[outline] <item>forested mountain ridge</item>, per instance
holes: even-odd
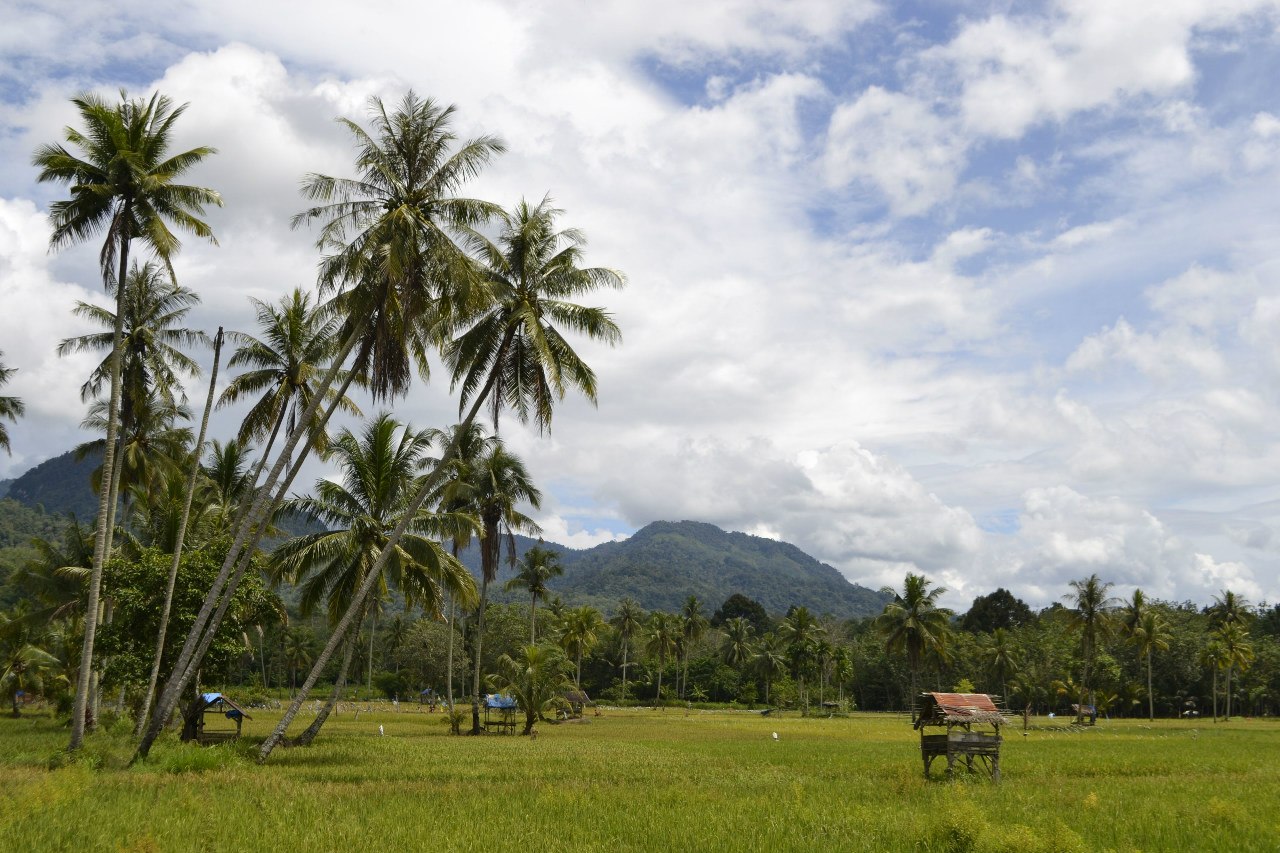
[[[735,592],[760,602],[770,614],[782,615],[793,605],[803,605],[815,612],[846,618],[879,613],[888,598],[880,593],[848,582],[836,569],[817,560],[789,543],[723,530],[709,523],[656,521],[624,540],[579,550],[551,542],[545,545],[558,552],[566,573],[550,582],[551,592],[570,604],[591,604],[610,613],[622,598],[631,597],[647,610],[677,611],[691,594],[713,609]],[[29,508],[42,507],[49,516],[73,513],[84,523],[96,515],[97,499],[88,485],[91,472],[101,462],[96,453],[78,461],[72,451],[43,462],[10,482],[9,498]],[[500,587],[514,573],[504,564],[491,596],[498,601],[523,600],[521,593],[504,593]],[[279,525],[291,534],[314,532],[318,526],[301,519],[280,519]],[[24,544],[33,512],[25,512],[10,546]],[[475,575],[479,573],[479,549],[474,544],[460,556]],[[517,554],[522,555],[538,541],[517,535]]]
[[[550,592],[570,604],[589,603],[609,613],[623,597],[631,597],[647,610],[678,611],[689,595],[695,595],[713,610],[735,592],[760,602],[770,614],[782,615],[793,605],[803,605],[815,612],[846,618],[878,614],[889,596],[849,582],[836,569],[815,559],[789,543],[723,530],[708,523],[657,521],[646,526],[625,540],[606,543],[582,551],[552,543],[543,546],[559,552],[565,575],[549,581]],[[473,573],[478,573],[479,551],[474,545],[461,556]],[[519,555],[538,542],[526,537],[516,537]],[[505,565],[499,574],[499,585],[513,574]]]

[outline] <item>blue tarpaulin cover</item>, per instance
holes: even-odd
[[[517,703],[514,697],[506,696],[499,694],[487,694],[485,698],[485,703],[487,707],[497,709],[511,709],[517,707]]]

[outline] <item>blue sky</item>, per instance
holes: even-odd
[[[1001,584],[1039,605],[1061,598],[1069,580],[1096,572],[1123,593],[1140,586],[1153,596],[1206,602],[1227,586],[1256,601],[1280,599],[1280,348],[1274,341],[1280,249],[1280,97],[1273,84],[1280,59],[1275,2],[1050,3],[678,2],[383,4],[371,13],[341,3],[283,4],[2,4],[7,27],[0,39],[0,294],[21,309],[0,315],[0,345],[31,414],[12,429],[14,457],[0,460],[0,476],[11,476],[81,440],[76,394],[87,363],[53,356],[55,341],[80,331],[68,311],[76,299],[101,299],[90,247],[48,255],[44,206],[59,190],[35,185],[30,152],[76,119],[66,100],[79,89],[162,91],[189,105],[180,142],[215,145],[221,152],[195,177],[223,192],[227,206],[212,215],[221,246],[188,245],[177,265],[182,281],[203,295],[198,323],[249,329],[248,296],[269,299],[312,280],[316,257],[307,235],[288,231],[303,172],[348,173],[351,147],[332,117],[362,118],[370,95],[394,100],[408,88],[457,105],[463,134],[500,133],[510,148],[472,191],[503,204],[549,192],[591,240],[590,261],[625,271],[629,289],[603,297],[627,335],[619,350],[587,348],[601,378],[600,408],[566,400],[549,438],[513,428],[507,437],[529,461],[550,496],[539,517],[551,539],[580,547],[624,535],[655,519],[690,518],[791,541],[867,585],[899,584],[905,571],[925,571],[958,607]],[[421,425],[447,423],[454,405],[439,382],[396,402],[396,413]]]

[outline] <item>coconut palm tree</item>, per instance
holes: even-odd
[[[600,612],[589,605],[584,605],[567,612],[564,619],[560,639],[560,643],[567,653],[573,655],[575,666],[574,684],[577,689],[581,691],[581,670],[583,656],[596,645],[606,624]]]
[[[453,107],[443,108],[410,92],[390,114],[380,99],[370,100],[371,131],[340,118],[357,142],[357,177],[349,179],[313,174],[304,179],[303,194],[316,204],[293,218],[294,227],[313,222],[321,225],[317,245],[325,253],[319,270],[322,294],[338,291],[330,305],[341,321],[329,368],[277,456],[250,507],[236,528],[233,545],[197,616],[160,703],[160,710],[171,708],[192,677],[217,630],[227,602],[247,567],[247,559],[263,533],[263,521],[276,511],[308,454],[294,452],[301,438],[322,428],[346,391],[341,389],[319,417],[321,403],[350,354],[358,347],[355,362],[344,383],[359,375],[368,379],[376,400],[406,392],[412,364],[425,371],[427,349],[442,341],[442,316],[450,315],[456,302],[471,300],[474,267],[452,238],[458,227],[481,224],[497,207],[455,194],[504,148],[495,138],[482,137],[460,144],[451,127]],[[363,605],[364,591],[331,637],[335,648]],[[262,752],[265,759],[302,703],[292,704]],[[144,756],[160,730],[153,724],[144,737],[137,754]],[[437,486],[424,482],[415,511]],[[331,649],[318,657],[327,662]]]
[[[13,718],[21,716],[20,698],[25,694],[38,693],[43,689],[45,676],[60,667],[62,661],[42,647],[27,613],[21,609],[12,614],[0,613],[0,700],[10,700]]]
[[[382,549],[393,548],[392,558],[384,562],[375,601],[384,597],[391,587],[400,590],[410,607],[420,603],[432,613],[441,608],[444,588],[465,599],[474,597],[474,583],[465,568],[444,550],[436,538],[459,518],[443,519],[433,512],[418,509],[408,532],[394,547],[388,544],[388,533],[396,527],[414,493],[420,470],[427,464],[431,443],[440,437],[435,431],[416,431],[384,413],[371,421],[359,437],[345,429],[332,442],[330,458],[336,458],[342,472],[342,483],[321,479],[315,483],[315,497],[294,498],[286,509],[319,518],[329,529],[290,540],[271,552],[271,572],[276,579],[287,579],[298,588],[300,609],[304,617],[325,606],[331,623],[336,623],[348,608],[358,586],[375,564]],[[326,708],[331,708],[340,696],[355,643],[349,643],[335,689]],[[328,715],[326,710],[298,741],[309,744]]]
[[[1112,583],[1103,583],[1095,573],[1088,578],[1069,582],[1074,592],[1064,598],[1072,607],[1067,611],[1068,623],[1072,628],[1080,633],[1083,665],[1081,684],[1082,695],[1087,696],[1090,704],[1096,706],[1093,687],[1091,679],[1096,659],[1098,642],[1112,635],[1114,623],[1111,612],[1115,605],[1115,600],[1106,595]],[[1082,722],[1084,714],[1083,703],[1078,703],[1077,722]]]
[[[1224,590],[1220,595],[1214,596],[1214,604],[1207,609],[1216,627],[1230,624],[1243,624],[1248,620],[1250,601],[1230,590]]]
[[[536,645],[536,606],[538,601],[546,596],[548,590],[547,583],[551,578],[562,576],[564,570],[557,552],[536,546],[528,550],[519,563],[516,576],[507,581],[504,587],[507,591],[522,589],[528,590],[530,597],[530,645]]]
[[[339,343],[340,317],[331,310],[314,304],[311,295],[297,287],[276,305],[251,298],[261,337],[236,332],[231,336],[240,344],[227,366],[244,370],[230,382],[218,401],[219,408],[257,397],[241,424],[237,437],[242,444],[267,438],[261,458],[264,462],[269,458],[281,428],[292,434],[314,395],[321,394],[328,402],[337,399],[339,409],[360,417],[360,409],[345,395],[339,399],[332,388],[320,391],[318,385],[332,363],[334,351]],[[309,439],[312,450],[323,451],[327,437],[325,430],[313,428]],[[339,381],[345,378],[345,371],[336,376]]]
[[[802,715],[807,715],[809,702],[807,687],[807,677],[817,661],[817,644],[825,630],[807,608],[801,606],[794,608],[779,626],[779,635],[785,643],[787,658],[798,684]]]
[[[68,184],[72,198],[50,204],[51,248],[63,248],[105,231],[106,237],[99,258],[105,287],[116,294],[118,304],[112,336],[112,360],[104,467],[106,484],[114,483],[114,461],[121,393],[123,298],[126,292],[131,241],[138,239],[169,267],[181,244],[169,223],[197,236],[213,240],[211,228],[199,218],[206,205],[221,205],[221,197],[211,189],[175,183],[182,175],[215,151],[202,146],[169,157],[172,128],[185,109],[157,93],[148,100],[129,100],[122,91],[120,104],[110,104],[91,92],[72,99],[86,128],[82,131],[68,127],[63,134],[71,149],[57,143],[40,146],[32,157],[39,170],[37,181]],[[79,679],[76,689],[69,748],[73,751],[82,746],[102,573],[115,506],[115,496],[108,487],[101,492]]]
[[[743,617],[733,617],[724,621],[724,639],[721,646],[721,659],[738,673],[739,690],[741,690],[743,673],[754,652],[752,640],[753,629],[750,623]]]
[[[1217,641],[1221,647],[1221,661],[1225,664],[1226,678],[1225,692],[1226,700],[1223,719],[1228,722],[1231,716],[1232,698],[1232,682],[1235,671],[1244,672],[1254,659],[1255,655],[1252,645],[1248,642],[1249,634],[1237,620],[1223,623],[1215,632]]]
[[[1141,614],[1139,621],[1130,632],[1130,640],[1137,648],[1140,655],[1145,658],[1148,673],[1147,690],[1149,709],[1149,720],[1154,721],[1154,703],[1152,657],[1154,651],[1167,651],[1173,636],[1166,621],[1154,610],[1147,610]]]
[[[123,314],[120,417],[123,430],[129,427],[132,407],[155,390],[167,400],[184,400],[182,377],[195,378],[200,374],[199,365],[182,350],[198,346],[211,346],[213,341],[202,331],[181,326],[200,299],[196,293],[169,280],[163,266],[149,262],[140,267],[135,262],[126,280],[126,288],[116,301]],[[110,381],[113,335],[117,314],[105,307],[78,301],[72,313],[106,330],[61,340],[57,348],[59,357],[82,352],[106,352],[105,356],[81,387],[81,398],[86,401],[98,397]]]
[[[514,566],[516,553],[514,535],[517,531],[537,535],[541,528],[516,508],[525,502],[537,509],[540,505],[541,496],[522,460],[505,448],[501,441],[495,441],[477,461],[472,473],[471,492],[471,507],[481,523],[481,584],[478,608],[476,612],[473,648],[472,734],[480,734],[480,720],[482,643],[488,587],[496,579],[505,546],[507,563]]]
[[[668,656],[674,654],[678,648],[679,632],[676,621],[677,617],[671,614],[656,611],[651,613],[648,622],[648,636],[646,644],[646,654],[658,657],[657,682],[654,702],[661,703],[661,691],[662,679]]]
[[[611,271],[580,270],[577,266],[582,235],[565,236],[553,231],[531,244],[525,235],[505,226],[499,242],[507,257],[532,259],[527,250],[558,246],[567,238],[571,246],[560,249],[557,260],[539,267],[531,262],[511,267],[522,272],[518,277],[519,289],[514,295],[505,279],[489,275],[488,286],[468,294],[468,279],[452,264],[452,256],[442,249],[439,265],[426,264],[426,254],[402,263],[387,258],[396,252],[390,243],[379,255],[377,268],[388,272],[388,281],[414,270],[457,272],[463,286],[441,296],[428,318],[437,327],[424,331],[424,323],[397,327],[419,336],[417,340],[436,340],[448,330],[467,328],[446,350],[446,360],[453,374],[455,387],[461,382],[464,391],[460,411],[471,405],[460,424],[470,424],[486,401],[490,401],[496,429],[499,410],[509,406],[522,421],[532,417],[541,429],[549,428],[552,402],[572,385],[594,401],[595,376],[569,345],[558,326],[613,344],[621,337],[609,314],[598,308],[584,308],[566,300],[606,283],[621,285],[621,276]],[[446,466],[437,466],[436,472],[424,480],[416,500],[418,506],[436,491],[448,472]],[[354,608],[337,627],[326,648],[334,647],[355,618]],[[302,704],[295,699],[277,727],[280,732]],[[274,733],[263,745],[261,754],[266,757],[279,739]],[[488,242],[473,230],[470,243],[475,246]],[[376,394],[384,380],[371,377],[372,387]],[[499,306],[491,309],[475,309],[477,301]],[[372,580],[361,589],[357,600],[368,593]],[[399,303],[414,308],[416,296]],[[473,727],[478,718],[478,707],[473,707]],[[501,401],[493,404],[491,394],[499,394]],[[364,276],[376,267],[364,265]],[[309,683],[319,674],[314,667]],[[411,309],[404,317],[418,317]],[[345,269],[340,261],[332,269]],[[394,388],[387,378],[388,394]]]
[[[687,691],[687,686],[689,659],[693,646],[705,633],[709,625],[701,602],[694,595],[690,595],[682,607],[681,614],[683,621],[681,627],[683,660],[680,695],[683,696]]]
[[[0,421],[5,420],[16,421],[25,411],[24,405],[19,398],[8,396],[0,396]],[[4,352],[0,351],[0,386],[6,384],[17,369],[5,367],[2,360]],[[0,448],[11,454],[10,439],[6,426],[0,422]]]
[[[980,651],[982,662],[987,669],[1001,684],[1001,696],[1006,702],[1008,698],[1008,680],[1018,673],[1020,666],[1020,658],[1012,635],[1006,628],[996,628],[982,645]]]
[[[622,691],[621,698],[625,700],[627,696],[627,670],[629,666],[629,655],[632,643],[636,635],[641,631],[645,617],[644,611],[640,607],[632,598],[623,598],[611,623],[617,631],[623,654],[621,665],[622,673]]]
[[[765,705],[769,704],[769,699],[771,684],[786,674],[788,663],[785,649],[779,637],[773,633],[769,633],[762,638],[751,660],[751,665],[758,676],[765,681]]]
[[[937,600],[946,590],[940,586],[930,590],[931,582],[922,575],[907,573],[901,594],[889,587],[882,590],[895,596],[875,622],[876,628],[884,639],[888,653],[905,653],[910,671],[910,706],[913,723],[918,695],[919,670],[927,655],[939,652],[945,648],[950,630],[951,610],[938,606]]]
[[[487,397],[495,426],[502,408],[510,409],[523,421],[531,420],[542,430],[549,429],[554,403],[564,397],[567,387],[574,387],[594,404],[596,397],[596,376],[563,336],[561,327],[613,346],[621,340],[620,330],[605,310],[568,301],[603,287],[621,288],[626,280],[617,270],[580,267],[586,240],[578,229],[556,229],[556,219],[563,214],[546,197],[536,207],[523,200],[509,213],[501,214],[501,231],[496,244],[473,229],[468,242],[483,264],[489,303],[480,313],[460,319],[469,326],[445,351],[455,389],[460,387],[459,412],[472,400]]]
[[[525,714],[525,725],[521,735],[529,735],[542,714],[550,709],[570,684],[566,672],[570,665],[560,648],[547,644],[541,645],[531,645],[521,648],[515,657],[504,654],[498,660],[499,676],[503,691],[515,698]]]

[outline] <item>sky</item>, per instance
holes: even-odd
[[[509,148],[466,192],[507,206],[549,195],[589,240],[586,262],[624,271],[628,287],[586,300],[609,309],[625,334],[621,347],[580,346],[599,378],[599,406],[567,397],[546,436],[504,421],[504,438],[527,461],[546,495],[537,517],[548,540],[579,548],[626,536],[653,520],[695,520],[791,542],[865,586],[900,586],[905,572],[924,572],[957,610],[1001,586],[1040,607],[1063,599],[1070,581],[1097,573],[1114,591],[1206,604],[1227,588],[1257,603],[1280,600],[1280,297],[1280,269],[1280,3],[1249,0],[1009,3],[729,0],[717,2],[392,2],[48,3],[0,0],[0,351],[17,373],[4,390],[27,403],[0,474],[9,478],[85,439],[78,389],[93,360],[55,357],[56,342],[89,329],[70,314],[77,299],[105,303],[95,261],[100,240],[50,254],[47,208],[66,188],[36,182],[30,154],[78,120],[69,99],[79,91],[161,93],[187,104],[174,144],[219,149],[189,180],[221,191],[226,206],[209,212],[219,245],[188,238],[175,264],[181,283],[202,295],[192,325],[254,331],[249,296],[268,301],[315,282],[314,233],[289,228],[304,173],[352,174],[352,140],[334,118],[365,121],[370,96],[395,102],[408,90],[456,106],[459,135],[499,134]],[[457,415],[442,371],[391,408],[416,426],[445,426]],[[224,409],[213,435],[227,437],[244,413]]]

